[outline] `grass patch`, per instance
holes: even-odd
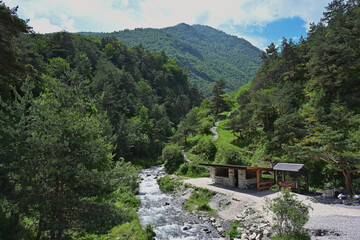
[[[238,233],[237,228],[241,227],[242,228],[245,226],[237,221],[233,221],[232,223],[231,221],[231,228],[230,232],[229,232],[225,235],[228,235],[230,238],[232,240],[232,239],[241,237],[241,234],[243,233]]]
[[[158,185],[159,184],[161,191],[170,193],[174,193],[177,190],[181,188],[179,187],[183,184],[182,183],[179,178],[172,178],[169,176],[165,176],[161,178],[158,178],[157,181]]]
[[[185,205],[184,204],[184,209],[191,211],[193,210],[204,211],[212,213],[216,212],[208,205],[208,204],[216,193],[207,189],[201,188],[195,188],[195,190],[187,201]]]
[[[285,234],[281,237],[278,235],[274,235],[276,236],[272,237],[272,240],[310,240],[311,238],[307,235],[303,233],[296,233],[292,234]]]
[[[200,141],[212,140],[211,139],[213,138],[213,134],[212,133],[210,134],[198,134],[192,137],[187,139],[187,144],[185,150],[188,151],[193,147]]]
[[[187,162],[181,165],[180,166],[179,171],[178,171],[180,175],[193,178],[202,177],[207,177],[210,175],[206,168],[204,166],[200,166],[198,163],[192,162]]]
[[[226,120],[220,122],[218,127],[217,130],[219,137],[216,142],[216,143],[220,145],[225,144],[227,144],[234,145],[230,143],[237,140],[237,139],[231,132],[231,130],[228,130],[226,126],[230,121],[230,119],[226,119]]]
[[[131,160],[132,166],[133,164],[136,168],[137,169],[144,169],[152,167],[150,166],[155,166],[163,164],[165,162],[160,158],[137,158],[139,159],[135,159]]]
[[[146,226],[145,229],[143,229],[138,219],[137,219],[127,223],[114,227],[109,233],[101,235],[91,234],[82,234],[78,233],[73,235],[73,238],[77,240],[115,240],[118,238],[122,239],[135,240],[152,240],[155,235],[155,234],[152,229],[151,225]]]

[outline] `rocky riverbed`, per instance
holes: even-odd
[[[184,199],[177,194],[166,194],[161,191],[157,182],[157,178],[164,176],[166,174],[162,170],[163,166],[155,166],[141,171],[141,180],[138,198],[142,201],[138,213],[142,226],[144,227],[148,224],[152,224],[157,239],[210,239],[225,240],[225,230],[219,219],[195,212],[189,212],[183,209],[182,206]]]

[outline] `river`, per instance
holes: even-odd
[[[194,214],[182,209],[182,205],[183,201],[176,194],[166,194],[161,191],[156,179],[167,174],[162,170],[164,166],[155,166],[148,169],[142,170],[140,174],[142,180],[140,184],[138,197],[141,201],[141,204],[138,213],[142,226],[145,227],[149,222],[153,225],[156,235],[156,239],[162,240],[175,239],[199,240],[204,239],[225,240],[212,225],[207,220],[206,222],[201,219],[198,214]]]

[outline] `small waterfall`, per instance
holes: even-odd
[[[145,227],[149,222],[153,225],[156,235],[156,239],[162,240],[173,239],[185,239],[189,240],[210,239],[218,240],[223,239],[214,227],[209,222],[205,222],[198,218],[197,214],[192,214],[182,208],[182,202],[172,194],[166,194],[161,191],[157,182],[157,178],[167,175],[163,170],[162,172],[163,165],[159,166],[155,166],[141,171],[141,180],[138,198],[142,201],[138,213],[142,226]]]

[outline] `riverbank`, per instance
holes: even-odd
[[[322,236],[312,236],[312,239],[334,239],[338,240],[353,239],[360,239],[360,207],[353,207],[341,206],[337,204],[325,204],[317,202],[315,199],[305,195],[297,194],[298,199],[312,206],[313,209],[310,213],[310,221],[304,226],[315,234],[324,235]],[[237,216],[243,212],[246,207],[250,207],[259,212],[263,212],[262,207],[265,202],[265,197],[274,198],[279,194],[269,190],[258,192],[255,190],[246,190],[214,184],[210,178],[198,178],[196,179],[187,179],[183,182],[199,187],[205,188],[223,194],[228,201],[227,206],[220,211],[218,213],[220,217],[226,220],[238,220]],[[271,222],[271,217],[265,215],[266,219]],[[220,200],[213,203],[215,205],[220,202]]]
[[[157,178],[167,175],[162,171],[163,166],[155,166],[148,169],[142,170],[140,175],[142,180],[140,184],[138,197],[141,201],[141,204],[138,213],[141,224],[144,228],[147,224],[151,224],[156,235],[155,239],[181,239],[194,240],[203,239],[226,240],[221,232],[210,223],[203,214],[199,213],[186,211],[182,207],[185,201],[181,194],[166,194],[161,191],[157,182]]]

